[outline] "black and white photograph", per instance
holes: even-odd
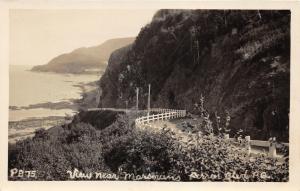
[[[148,9],[9,9],[9,84],[7,177],[8,182],[21,181],[113,181],[179,182],[290,182],[290,110],[291,34],[291,9],[203,9],[199,8],[191,9],[176,9],[172,8]]]

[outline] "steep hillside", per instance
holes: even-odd
[[[126,57],[127,53],[131,50],[132,46],[133,45],[128,45],[128,46],[121,48],[117,50],[112,53],[109,59],[107,68],[101,79],[100,84],[101,82],[101,90],[102,94],[100,100],[99,106],[104,107],[108,106],[113,107],[119,107],[121,106],[117,104],[117,100],[121,98],[120,97],[119,93],[121,90],[120,89],[119,78],[119,74],[121,71],[121,65],[122,61],[126,59]]]
[[[48,64],[44,65],[36,66],[31,69],[34,71],[48,72],[67,73],[90,73],[94,71],[92,70],[97,70],[104,71],[106,67],[106,63],[109,58],[110,54],[115,50],[122,47],[132,43],[134,40],[134,38],[120,38],[116,39],[106,40],[104,43],[98,46],[85,48],[80,48],[75,50],[70,53],[60,55],[52,59]]]
[[[197,10],[160,10],[154,16],[152,22],[143,28],[131,48],[121,49],[113,53],[109,61],[108,67],[100,82],[100,88],[102,89],[101,106],[108,107],[125,107],[125,101],[129,101],[129,106],[135,106],[135,88],[140,87],[140,106],[145,108],[147,101],[147,84],[151,84],[151,107],[182,108],[196,114],[195,103],[199,103],[201,93],[205,99],[205,106],[213,121],[216,111],[224,123],[225,110],[229,111],[231,118],[230,126],[233,132],[238,129],[242,129],[253,137],[259,139],[266,139],[271,136],[275,136],[282,140],[288,141],[288,130],[290,66],[290,11],[264,11],[260,10],[246,11],[221,10],[217,11]]]

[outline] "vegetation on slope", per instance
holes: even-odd
[[[290,80],[290,11],[248,10],[243,11],[231,10],[160,10],[155,15],[151,23],[142,28],[132,47],[118,52],[121,57],[110,60],[107,70],[100,80],[100,86],[102,93],[100,105],[104,107],[125,107],[126,100],[132,108],[135,104],[135,89],[139,87],[140,108],[146,107],[147,101],[148,84],[151,84],[151,99],[152,107],[177,108],[186,109],[190,112],[197,113],[194,109],[202,94],[206,99],[208,111],[212,117],[215,111],[224,117],[226,109],[232,118],[231,129],[235,131],[241,128],[255,139],[267,139],[274,136],[281,140],[288,141],[288,127]]]
[[[15,169],[34,170],[38,173],[36,178],[26,178],[10,177],[9,171],[9,180],[71,180],[70,176],[67,172],[76,169],[81,172],[86,174],[98,172],[105,173],[114,174],[121,180],[148,180],[137,176],[152,177],[150,180],[174,180],[170,178],[163,179],[162,177],[173,177],[177,181],[288,181],[288,161],[281,162],[276,159],[270,159],[263,155],[255,157],[248,157],[242,148],[234,146],[229,142],[223,139],[205,135],[198,132],[193,136],[189,136],[188,142],[182,142],[176,135],[176,134],[166,127],[156,131],[149,129],[139,129],[135,128],[131,121],[131,117],[120,113],[113,113],[117,115],[116,120],[105,128],[96,128],[87,121],[85,123],[77,119],[70,124],[53,130],[46,131],[42,129],[37,131],[33,138],[17,142],[16,146],[11,146],[9,150],[9,169]],[[83,178],[75,178],[78,180],[97,180],[93,175],[91,179]],[[106,176],[101,178],[101,180],[115,180]],[[135,175],[126,178],[123,174],[131,174]],[[105,112],[101,114],[108,116],[112,114]],[[101,115],[93,113],[89,115]]]

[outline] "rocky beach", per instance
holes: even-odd
[[[55,126],[60,125],[73,116],[80,109],[84,109],[85,105],[82,103],[88,103],[88,101],[84,102],[82,101],[88,99],[93,100],[88,92],[93,92],[97,88],[96,81],[98,79],[98,75],[72,75],[48,73],[34,72],[28,71],[27,68],[23,69],[18,66],[17,73],[21,72],[39,77],[39,76],[43,75],[50,79],[47,81],[40,80],[40,83],[49,83],[55,84],[59,87],[63,87],[54,95],[51,91],[42,93],[42,88],[27,88],[26,92],[23,92],[20,96],[24,97],[27,95],[37,95],[39,98],[36,103],[25,104],[26,98],[21,98],[24,100],[24,104],[20,104],[20,101],[16,101],[17,105],[13,105],[13,100],[12,99],[9,108],[9,142],[12,143],[25,138],[33,136],[35,131],[41,128],[48,129]],[[12,83],[20,83],[21,80],[15,80],[11,75]],[[36,93],[28,92],[29,90],[37,91]],[[32,81],[25,80],[25,83]],[[55,100],[50,100],[53,96]],[[50,99],[47,101],[42,101],[42,100]],[[16,89],[16,93],[20,89]],[[35,100],[33,96],[31,100]],[[19,98],[14,99],[18,100]]]

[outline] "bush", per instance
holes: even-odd
[[[38,130],[33,139],[27,139],[16,143],[15,148],[11,153],[9,160],[11,164],[9,166],[12,168],[31,170],[36,170],[38,175],[37,180],[64,180],[68,179],[66,172],[68,170],[72,170],[75,168],[82,170],[84,172],[106,169],[105,165],[104,165],[102,156],[101,145],[97,138],[97,132],[91,125],[83,123],[79,123],[71,126],[69,129],[65,128],[63,133],[58,136],[60,137],[52,136],[45,130]]]
[[[271,159],[263,155],[254,157],[249,157],[246,153],[245,149],[236,146],[229,142],[218,137],[202,135],[200,133],[187,135],[175,133],[165,127],[160,130],[142,129],[138,129],[131,125],[129,118],[125,115],[118,115],[117,120],[105,129],[97,130],[89,124],[79,122],[63,128],[56,137],[47,131],[41,130],[37,130],[35,138],[17,142],[14,147],[10,146],[9,159],[9,167],[14,168],[38,171],[38,180],[68,180],[67,170],[77,169],[84,173],[93,172],[119,173],[122,172],[138,174],[145,174],[152,173],[161,175],[176,176],[180,176],[180,180],[185,181],[288,181],[288,161],[280,161],[276,159]]]
[[[270,159],[263,155],[254,157],[250,157],[246,154],[246,150],[238,147],[222,139],[216,137],[206,136],[199,137],[195,136],[190,136],[189,141],[184,143],[182,147],[175,147],[172,152],[174,160],[172,164],[172,168],[171,173],[175,175],[180,175],[183,180],[188,181],[251,181],[288,181],[288,163],[280,161],[277,159]]]
[[[154,172],[165,174],[167,174],[171,167],[169,155],[169,147],[172,141],[172,140],[168,135],[163,132],[158,132],[138,130],[135,130],[130,133],[126,135],[118,137],[110,142],[109,149],[104,154],[107,165],[109,165],[115,173],[120,167],[127,172],[140,174]]]

